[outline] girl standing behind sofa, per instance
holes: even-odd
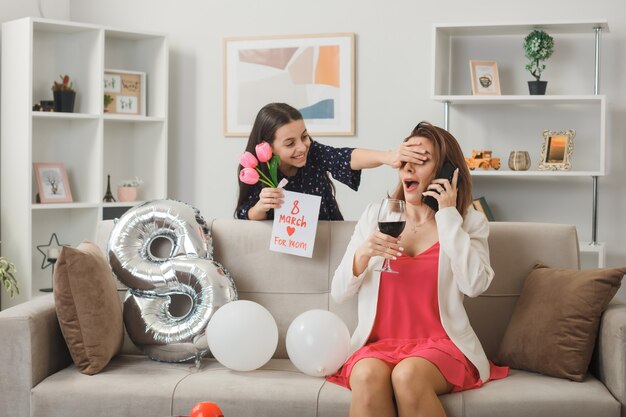
[[[361,170],[376,167],[384,164],[398,168],[402,162],[421,163],[423,157],[411,142],[404,143],[393,151],[382,151],[347,148],[336,148],[324,145],[311,139],[308,133],[302,116],[298,110],[284,103],[272,103],[263,107],[257,115],[245,150],[254,154],[256,145],[264,141],[270,144],[273,154],[280,156],[279,179],[287,178],[286,190],[321,196],[319,220],[344,220],[335,198],[335,190],[329,175],[356,191],[359,187]],[[273,209],[280,208],[283,202],[283,193],[281,189],[262,186],[261,182],[251,185],[241,182],[235,217],[241,219],[260,220],[273,219]],[[239,164],[238,173],[244,168]]]
[[[406,201],[406,226],[400,238],[393,238],[376,230],[379,204],[370,205],[360,219],[344,256],[333,277],[331,293],[336,302],[343,302],[358,293],[358,324],[351,341],[353,354],[336,374],[328,377],[330,381],[352,389],[350,416],[396,416],[413,416],[445,417],[445,412],[438,398],[439,394],[476,388],[490,380],[502,378],[508,374],[508,368],[495,366],[487,359],[480,343],[470,324],[463,305],[463,296],[476,297],[489,287],[494,274],[489,261],[488,237],[489,229],[486,218],[472,208],[471,178],[458,142],[449,132],[426,123],[419,123],[407,139],[416,141],[427,157],[424,164],[404,163],[399,170],[400,183],[391,197]],[[434,179],[446,161],[457,167],[451,181],[447,179]],[[376,272],[385,258],[390,259],[391,266],[398,274]],[[433,196],[437,201],[439,210],[435,211],[422,202],[422,196]]]

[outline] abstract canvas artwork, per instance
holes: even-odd
[[[274,102],[284,102],[298,109],[302,114],[310,134],[325,136],[354,135],[354,34],[331,34],[325,35],[281,36],[266,38],[228,38],[224,40],[225,136],[248,136],[256,115],[264,105]]]

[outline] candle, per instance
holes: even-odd
[[[47,251],[47,259],[50,260],[56,260],[58,257],[60,252],[60,248],[58,247],[49,247]]]

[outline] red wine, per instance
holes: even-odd
[[[404,229],[406,221],[395,221],[393,222],[378,222],[378,225],[381,232],[387,235],[394,237],[398,237]]]

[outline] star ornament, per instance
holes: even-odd
[[[66,244],[60,244],[57,237],[56,233],[53,233],[47,245],[39,245],[35,248],[43,255],[43,261],[42,259],[41,269],[45,269],[49,266],[55,264],[63,246],[71,246]],[[53,245],[53,241],[55,242]]]

